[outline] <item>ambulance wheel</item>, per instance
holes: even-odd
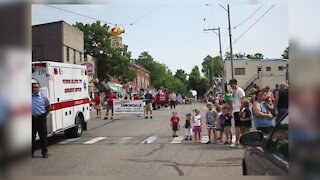
[[[80,137],[83,131],[83,118],[82,120],[81,116],[78,115],[76,118],[76,123],[75,127],[69,129],[65,131],[65,135],[69,138],[75,138]]]

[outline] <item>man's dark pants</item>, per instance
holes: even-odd
[[[175,110],[176,105],[176,101],[170,101],[171,110],[173,106]]]
[[[42,155],[46,155],[48,151],[47,146],[47,123],[46,116],[47,115],[43,114],[42,115],[34,117],[33,115],[32,118],[32,155],[33,155],[35,150],[35,146],[36,132],[38,132],[40,140],[42,151]]]

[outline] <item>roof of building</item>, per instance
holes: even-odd
[[[32,25],[32,27],[41,26],[45,25],[56,24],[65,22],[66,23],[65,21],[61,20],[59,21],[57,21],[45,23],[40,24]]]
[[[134,64],[134,68],[135,67],[144,71],[150,74],[150,72],[142,66],[137,64]]]
[[[82,31],[76,27],[74,27],[74,26],[69,24],[66,22],[62,20],[58,21],[57,21],[46,23],[40,24],[32,25],[32,27],[41,27],[54,24],[65,24],[74,29],[78,31],[83,33],[83,31]]]
[[[258,59],[254,59],[240,58],[233,58],[233,60],[237,60],[238,62],[238,60],[251,61],[288,61],[288,59],[280,58],[270,58]],[[227,60],[232,60],[230,59],[224,59]]]

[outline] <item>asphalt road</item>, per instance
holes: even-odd
[[[113,120],[96,119],[95,112],[90,113],[92,118],[88,124],[88,131],[85,131],[80,138],[74,139],[65,139],[63,135],[59,135],[49,138],[49,158],[45,159],[41,158],[41,150],[36,150],[35,157],[32,161],[32,174],[35,176],[63,176],[67,175],[78,176],[183,176],[227,176],[242,175],[241,163],[243,154],[243,149],[239,148],[233,149],[223,143],[213,144],[196,144],[192,141],[185,141],[181,139],[184,134],[183,128],[178,133],[179,137],[174,139],[172,136],[169,124],[172,110],[163,108],[154,112],[153,119],[144,119],[143,116],[139,117],[135,115],[115,115]],[[185,113],[190,112],[196,107],[201,108],[201,115],[204,117],[206,110],[205,104],[194,104],[192,105],[178,105],[176,109],[183,125],[184,121]],[[203,142],[207,135],[206,129],[203,127]]]

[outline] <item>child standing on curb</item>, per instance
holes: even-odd
[[[218,116],[216,126],[216,131],[219,132],[219,137],[216,139],[219,140],[221,143],[222,141],[224,130],[224,125],[221,119],[220,118],[221,114],[222,114],[221,110],[220,105],[216,107],[216,111],[218,114]]]
[[[220,115],[220,118],[224,127],[226,138],[226,142],[225,140],[224,144],[232,144],[232,140],[231,123],[232,115],[230,113],[230,107],[229,105],[225,105],[223,108],[223,114]]]
[[[196,109],[194,110],[195,114],[192,118],[193,126],[193,130],[195,137],[195,143],[201,143],[201,136],[202,128],[201,130],[202,126],[202,121],[200,113],[200,110],[198,109]]]
[[[243,134],[250,131],[252,126],[252,118],[251,114],[252,115],[251,111],[249,107],[250,107],[250,102],[249,100],[245,98],[242,102],[242,104],[243,110],[242,108],[240,116],[241,126],[241,134]]]
[[[173,136],[172,134],[173,137],[178,137],[176,133],[177,130],[178,132],[179,124],[179,117],[177,116],[177,112],[175,111],[173,111],[172,114],[170,126],[172,127]]]
[[[185,140],[192,140],[192,131],[191,127],[192,129],[191,122],[191,113],[187,113],[186,116],[185,125],[184,123],[185,133]]]
[[[209,103],[207,103],[208,110],[206,114],[206,122],[208,131],[208,135],[209,139],[207,143],[205,144],[211,144],[212,136],[213,134],[214,140],[213,142],[216,143],[216,138],[217,140],[216,133],[216,125],[218,117],[218,116],[217,112],[213,109],[213,105],[210,101]]]

